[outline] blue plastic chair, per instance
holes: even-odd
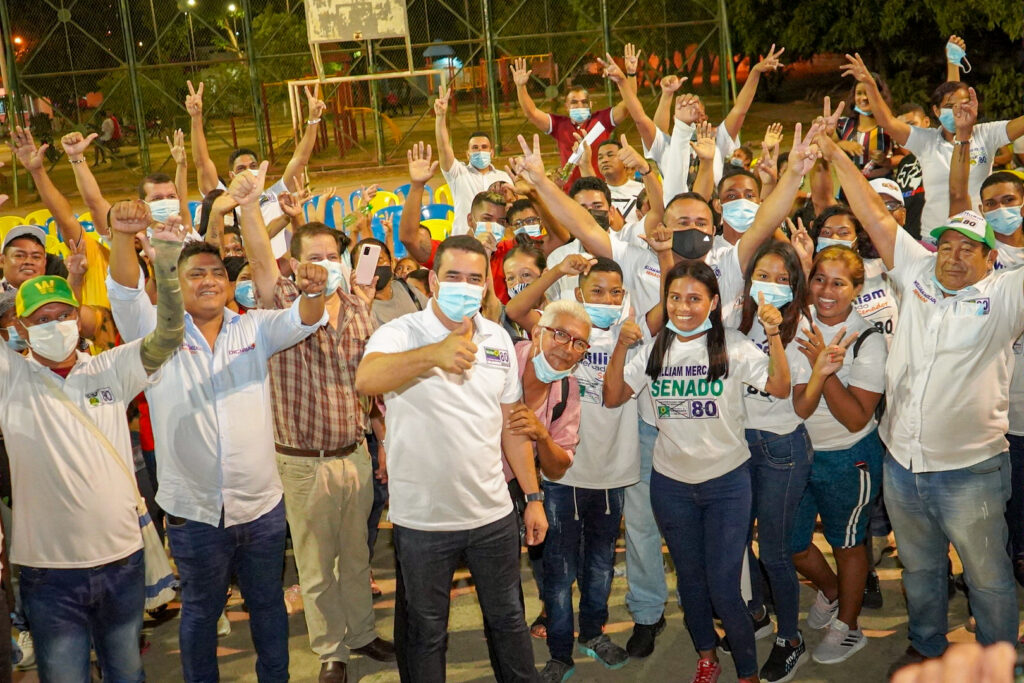
[[[398,238],[398,231],[403,207],[399,206],[389,206],[378,210],[373,216],[371,220],[371,227],[374,237],[383,242],[387,243],[387,237],[385,233],[384,227],[381,219],[386,216],[391,216],[393,220],[394,240],[394,258],[399,259],[406,256],[407,252],[404,246]]]
[[[198,227],[198,213],[201,206],[203,202],[197,201],[189,201],[189,210],[193,224],[193,225]]]
[[[431,204],[422,207],[420,213],[422,221],[434,219],[447,220],[451,220],[454,216],[454,207],[447,204]]]
[[[398,195],[405,201],[411,188],[411,183],[407,183],[396,188],[395,187],[394,193]],[[428,185],[424,185],[424,194],[428,200],[428,201],[433,202],[433,189]]]
[[[361,190],[358,189],[351,192],[349,196],[349,202],[350,210],[355,211],[355,207],[354,203],[356,198],[361,197]]]

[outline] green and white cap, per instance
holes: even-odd
[[[966,210],[947,219],[946,223],[932,230],[931,235],[937,241],[946,230],[954,230],[973,240],[986,245],[991,249],[996,248],[996,241],[994,231],[982,215],[970,210]]]

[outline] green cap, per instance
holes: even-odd
[[[26,317],[44,305],[55,302],[65,303],[74,307],[79,307],[79,303],[76,299],[68,282],[65,278],[53,275],[43,275],[25,281],[17,290],[15,305],[17,317]]]
[[[973,211],[967,210],[948,218],[945,224],[932,230],[931,234],[937,241],[945,230],[954,230],[975,241],[985,244],[991,249],[996,248],[996,241],[993,229],[986,221],[984,217]]]

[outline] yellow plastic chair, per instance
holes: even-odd
[[[374,196],[370,203],[371,215],[383,208],[390,206],[399,206],[403,204],[402,200],[396,193],[380,190]]]
[[[434,202],[437,203],[453,205],[454,204],[452,194],[448,184],[444,184],[435,191],[434,196]]]
[[[77,218],[80,222],[94,222],[92,216],[91,211],[87,211],[78,215]]]
[[[68,247],[53,234],[48,234],[46,238],[46,245],[45,250],[50,253],[58,255],[66,259],[70,254]]]
[[[5,236],[10,229],[15,226],[25,224],[26,222],[24,218],[20,216],[2,216],[0,219],[0,237]]]
[[[43,226],[45,228],[47,221],[53,216],[48,209],[40,209],[30,213],[25,216],[25,223]]]
[[[431,238],[438,241],[444,241],[450,234],[453,223],[451,220],[439,219],[428,219],[420,222],[421,226],[428,228],[431,234]]]

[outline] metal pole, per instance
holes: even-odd
[[[138,78],[134,39],[131,25],[129,0],[119,0],[122,29],[122,37],[124,43],[130,88],[139,142],[139,155],[140,165],[144,174],[148,174],[150,170],[150,163],[147,134],[141,94]]]
[[[3,44],[0,48],[0,72],[5,90],[4,105],[9,130],[13,133],[16,118],[20,118],[19,108],[20,100],[18,93],[16,70],[17,71],[12,39],[12,29],[6,0],[0,0],[0,29],[3,33]],[[12,194],[13,205],[17,207],[19,203],[18,162],[16,156],[11,154],[12,182],[13,189]]]
[[[611,55],[611,46],[610,23],[607,0],[601,0],[600,6],[604,52]],[[604,79],[606,95],[609,105],[613,105],[613,91],[611,79]]]
[[[722,118],[727,117],[730,108],[729,104],[730,92],[735,99],[735,84],[733,76],[731,41],[729,33],[725,0],[719,0],[719,22],[720,44],[719,56],[720,64],[720,81],[722,104]]]
[[[161,50],[159,40],[160,33],[159,33],[155,11],[154,0],[149,0],[154,35],[154,39],[156,42],[156,49],[158,62],[162,64],[164,61]]]
[[[260,80],[257,72],[256,55],[252,39],[252,23],[253,19],[250,0],[241,0],[244,19],[243,26],[245,49],[248,67],[251,103],[254,119],[258,149],[261,159],[268,158],[267,145],[264,127],[264,119],[260,96]]]
[[[371,109],[373,114],[376,137],[375,146],[378,166],[383,166],[385,158],[383,135],[384,135],[380,108],[378,84],[378,80],[374,79],[369,81],[369,85],[371,104]],[[368,52],[368,65],[367,69],[369,74],[376,73],[375,59],[374,57],[372,39],[367,40]]]
[[[485,72],[491,121],[491,133],[493,144],[497,146],[499,153],[501,149],[500,124],[496,82],[494,70],[494,37],[492,33],[489,0],[481,0],[481,6],[483,21],[485,60]]]

